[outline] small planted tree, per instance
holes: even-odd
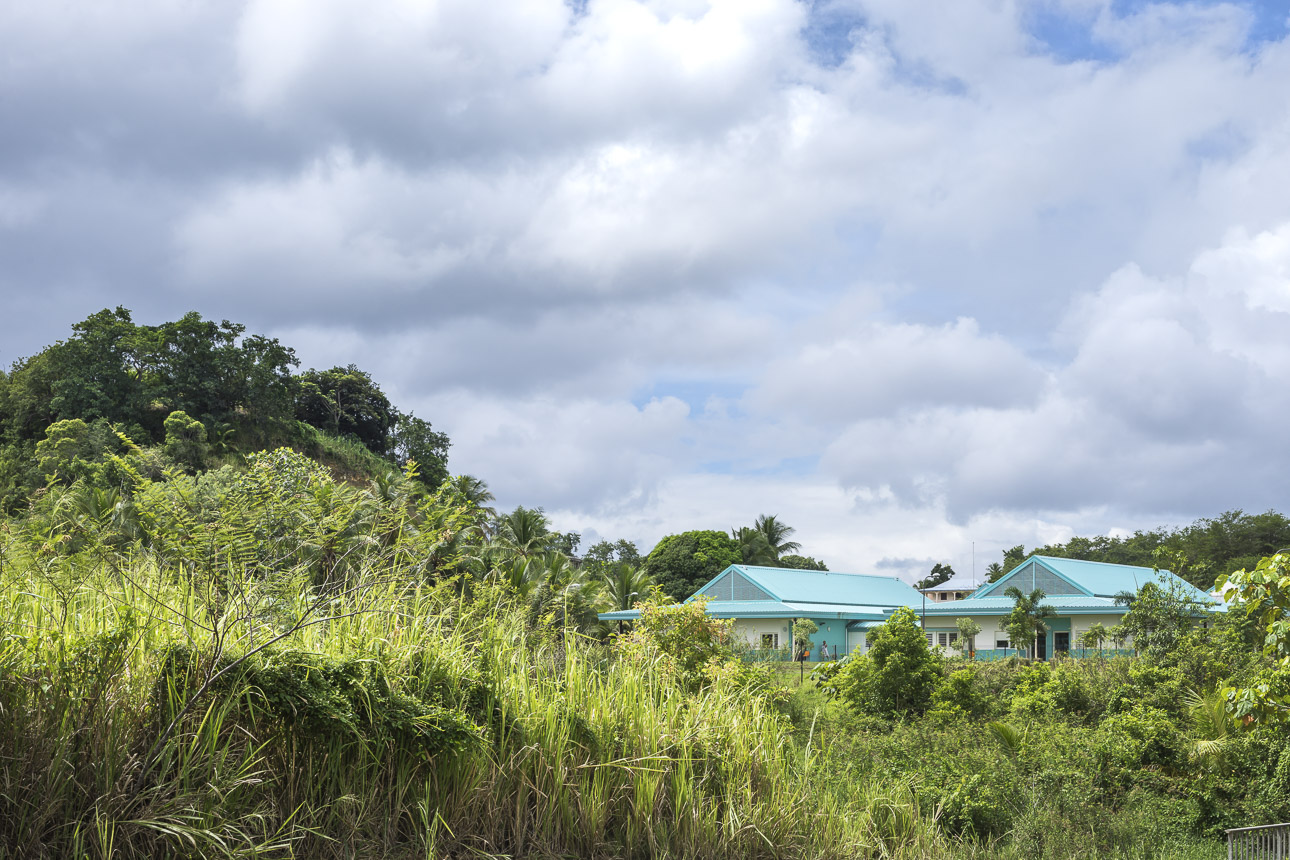
[[[1009,617],[1008,632],[1014,643],[1025,642],[1029,644],[1029,656],[1034,657],[1036,653],[1035,645],[1038,637],[1046,635],[1048,631],[1045,619],[1056,616],[1055,608],[1042,602],[1045,596],[1044,590],[1036,588],[1027,595],[1015,586],[1011,586],[1003,593],[1014,601],[1014,608]]]
[[[838,688],[852,706],[861,711],[891,718],[923,713],[927,708],[941,675],[940,662],[932,652],[913,609],[901,606],[890,619],[870,634],[871,645],[867,654],[846,662]]]
[[[811,646],[811,636],[818,632],[818,625],[810,619],[796,619],[793,626],[794,659],[802,659]]]
[[[1090,648],[1094,647],[1098,649],[1099,657],[1103,656],[1102,652],[1103,644],[1109,636],[1107,629],[1101,622],[1092,625],[1080,635],[1080,642],[1082,647],[1086,648]]]
[[[961,653],[974,659],[975,654],[974,637],[981,632],[981,626],[970,617],[961,617],[956,620],[958,638],[954,645]]]

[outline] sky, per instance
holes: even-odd
[[[0,13],[0,365],[39,351],[93,311],[122,304],[151,325],[193,310],[280,338],[310,367],[357,364],[396,402],[451,436],[450,471],[483,477],[502,506],[543,506],[557,528],[648,547],[670,532],[738,527],[768,513],[795,527],[804,551],[838,570],[920,577],[936,561],[978,575],[1008,547],[1182,524],[1233,509],[1290,511],[1290,337],[1290,40],[1284,3],[923,0],[362,0],[155,0],[86,4],[9,0]]]

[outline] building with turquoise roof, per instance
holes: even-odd
[[[957,619],[972,618],[982,629],[970,646],[979,660],[1016,654],[1016,645],[1008,641],[1005,624],[1015,602],[1003,593],[1012,585],[1029,595],[1036,587],[1045,593],[1044,604],[1054,607],[1056,617],[1045,620],[1049,631],[1037,644],[1037,658],[1075,651],[1081,634],[1096,623],[1108,628],[1120,623],[1129,606],[1115,600],[1124,593],[1135,594],[1149,581],[1193,601],[1199,623],[1211,612],[1225,609],[1219,601],[1167,570],[1033,555],[997,581],[980,586],[963,600],[928,601],[923,594],[896,577],[854,573],[813,571],[734,564],[704,585],[689,600],[707,598],[707,612],[715,617],[734,619],[734,634],[751,648],[784,654],[791,644],[791,623],[796,619],[811,619],[820,628],[812,637],[812,659],[818,659],[826,642],[832,657],[866,650],[868,631],[885,622],[898,607],[909,606],[920,616],[930,645],[947,651],[957,642]],[[602,613],[601,620],[630,621],[640,617],[637,610]]]
[[[1016,653],[1017,643],[1010,642],[1004,626],[1015,602],[1004,594],[1012,585],[1028,596],[1036,587],[1045,593],[1042,603],[1053,607],[1057,617],[1044,620],[1049,632],[1036,642],[1036,658],[1045,659],[1053,654],[1076,652],[1081,634],[1097,623],[1109,628],[1121,623],[1130,606],[1116,599],[1125,593],[1135,595],[1149,581],[1192,602],[1199,623],[1203,623],[1211,612],[1225,610],[1224,604],[1167,570],[1033,555],[994,583],[986,583],[963,600],[928,605],[922,613],[925,630],[933,646],[947,647],[957,639],[957,618],[970,617],[982,628],[974,644],[977,659],[990,659]]]
[[[734,634],[751,648],[769,651],[785,651],[791,647],[791,623],[796,619],[814,620],[819,629],[812,637],[811,659],[817,659],[826,643],[832,656],[842,656],[863,645],[865,629],[881,623],[899,606],[918,606],[923,597],[898,577],[827,571],[814,571],[733,564],[698,590],[687,602],[703,597],[708,599],[706,611],[714,617],[735,619]],[[601,613],[600,619],[618,621],[634,620],[640,616],[638,610]]]

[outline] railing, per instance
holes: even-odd
[[[1239,828],[1226,830],[1228,854],[1229,860],[1274,860],[1274,858],[1290,858],[1290,822],[1256,827]]]

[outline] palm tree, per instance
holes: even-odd
[[[1009,586],[1003,594],[1014,600],[1014,612],[1025,618],[1025,626],[1030,639],[1030,653],[1032,657],[1036,652],[1035,647],[1038,637],[1048,632],[1044,619],[1057,616],[1056,608],[1042,603],[1046,593],[1041,589],[1037,588],[1027,595],[1015,586]]]
[[[801,549],[801,544],[787,539],[795,533],[795,529],[779,521],[775,515],[769,515],[761,514],[757,518],[752,529],[764,536],[777,562],[781,555],[793,553]]]
[[[987,578],[987,582],[996,582],[1005,572],[1001,564],[997,562],[988,565],[986,569]]]
[[[487,503],[496,500],[485,481],[470,475],[463,474],[445,479],[439,490],[458,497],[459,501],[473,508],[472,524],[487,537],[489,523],[497,519],[497,511]]]
[[[485,480],[469,475],[464,474],[447,478],[442,485],[451,489],[465,500],[490,513],[492,509],[486,506],[488,502],[496,501]]]
[[[742,564],[773,566],[778,560],[777,554],[763,533],[754,528],[743,527],[731,530],[731,537],[739,546]]]
[[[497,519],[495,542],[512,555],[529,558],[547,551],[550,540],[550,534],[545,513],[539,509],[529,509],[519,506],[512,512]]]
[[[1099,651],[1099,656],[1102,656],[1102,651],[1103,645],[1108,637],[1108,633],[1106,627],[1100,622],[1091,625],[1081,636],[1081,644],[1085,647],[1097,647]]]
[[[621,611],[630,610],[638,600],[645,598],[653,582],[650,576],[642,570],[625,562],[616,562],[605,569],[603,576],[604,589],[609,611]]]

